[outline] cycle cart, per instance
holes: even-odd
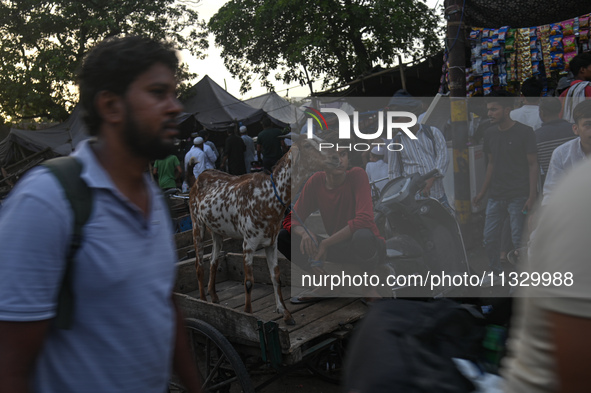
[[[252,292],[253,315],[243,312],[244,302],[243,267],[242,254],[230,253],[224,255],[219,267],[216,288],[221,303],[215,304],[199,300],[198,287],[193,258],[178,263],[179,270],[175,291],[176,300],[185,316],[190,345],[209,392],[254,392],[260,390],[287,372],[305,367],[327,379],[338,380],[344,349],[343,345],[353,328],[352,324],[362,318],[368,307],[358,299],[350,298],[327,299],[316,303],[286,304],[297,322],[295,326],[286,326],[281,315],[275,312],[276,306],[265,257],[254,257],[255,285]],[[281,283],[290,283],[290,262],[283,259],[280,263]],[[182,392],[182,387],[173,379],[170,386],[170,392]],[[282,287],[284,299],[290,299],[290,286]],[[257,384],[253,383],[251,376],[256,376]]]

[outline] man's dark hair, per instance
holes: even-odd
[[[540,112],[542,112],[547,116],[554,117],[558,117],[562,109],[562,105],[559,99],[555,97],[547,97],[543,98],[542,97],[539,107]]]
[[[579,71],[583,68],[588,67],[591,63],[591,54],[590,52],[586,52],[576,56],[570,61],[569,66],[570,71],[572,72],[575,78],[579,77],[578,76]]]
[[[521,88],[521,92],[524,97],[539,98],[543,89],[543,85],[535,78],[527,78],[523,83]]]
[[[505,90],[493,90],[487,97],[487,104],[494,103],[499,103],[502,107],[507,108],[514,108],[515,100],[515,95]]]
[[[96,45],[86,56],[78,76],[78,80],[80,92],[80,101],[85,113],[84,118],[90,135],[97,135],[102,120],[95,106],[95,98],[100,91],[109,91],[122,96],[127,90],[130,84],[140,75],[157,63],[163,64],[171,69],[176,74],[178,67],[178,59],[174,50],[170,44],[156,41],[148,38],[136,36],[128,36],[126,37],[110,37]]]
[[[273,126],[273,123],[270,118],[265,116],[261,119],[261,123],[264,129],[265,128],[269,128]]]
[[[578,121],[584,118],[591,118],[591,100],[584,100],[575,107],[573,111],[573,118],[575,123],[578,123]]]

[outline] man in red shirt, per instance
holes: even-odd
[[[292,212],[291,223],[292,261],[306,271],[322,271],[323,261],[338,262],[347,265],[353,265],[369,273],[379,266],[386,253],[385,241],[381,236],[374,221],[373,206],[370,186],[367,174],[363,169],[356,167],[349,169],[349,150],[341,150],[331,152],[339,157],[339,165],[314,174],[305,184]],[[303,224],[310,214],[319,210],[328,238],[323,239],[306,229]],[[303,301],[302,297],[292,298],[292,302],[297,303]]]
[[[563,106],[562,118],[568,122],[573,123],[572,111],[577,105],[579,103],[585,99],[591,98],[591,53],[587,52],[578,55],[573,58],[569,64],[569,68],[575,77],[569,88],[563,92],[560,96]]]

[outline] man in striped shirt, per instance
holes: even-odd
[[[418,138],[412,139],[402,131],[394,138],[394,142],[402,144],[404,149],[396,152],[388,151],[388,175],[390,179],[408,175],[419,172],[422,176],[434,169],[438,170],[437,174],[428,180],[425,187],[417,197],[417,199],[424,199],[432,197],[440,201],[446,208],[451,209],[446,196],[442,180],[447,170],[449,163],[445,138],[439,129],[425,125],[416,124],[408,129]],[[413,97],[393,97],[389,106],[389,110],[396,111],[406,111],[416,113],[421,107],[421,102]],[[405,117],[395,119],[391,121],[403,123],[409,120]]]
[[[538,161],[540,166],[542,178],[542,184],[543,186],[552,154],[556,148],[566,142],[575,138],[576,136],[573,131],[571,124],[565,120],[560,118],[561,104],[560,99],[553,97],[543,98],[540,104],[539,115],[543,122],[542,127],[535,131],[538,154]]]

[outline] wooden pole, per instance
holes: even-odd
[[[401,78],[402,88],[403,89],[407,91],[405,75],[404,70],[404,65],[402,61],[402,59],[400,55],[398,55],[399,67],[400,74]]]
[[[445,0],[445,15],[447,19],[447,40],[449,71],[449,79],[453,152],[454,178],[454,194],[456,215],[466,243],[472,243],[472,232],[470,227],[471,217],[471,208],[468,148],[468,116],[466,96],[465,61],[465,36],[463,20],[463,0]]]

